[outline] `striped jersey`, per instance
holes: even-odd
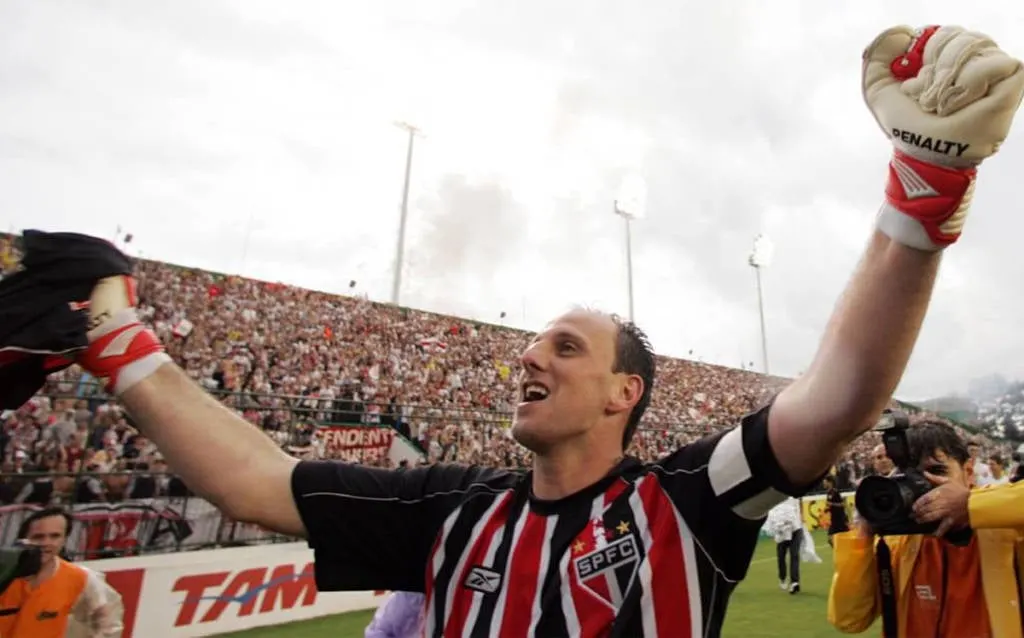
[[[767,438],[767,407],[745,418],[740,426],[685,446],[653,464],[626,457],[600,482],[558,501],[541,501],[531,494],[531,474],[468,466],[437,465],[409,470],[385,470],[325,461],[303,461],[296,467],[291,486],[314,552],[317,584],[321,591],[383,589],[426,593],[425,635],[438,637],[543,636],[669,636],[673,638],[719,636],[731,592],[746,574],[766,512],[789,495],[800,495],[805,490],[789,484],[775,458]]]

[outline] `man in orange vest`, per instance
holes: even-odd
[[[21,525],[18,536],[24,543],[38,547],[41,553],[41,567],[35,575],[15,579],[5,591],[0,594],[0,637],[5,638],[64,638],[67,634],[91,638],[119,638],[123,630],[123,609],[120,598],[99,573],[63,560],[60,555],[69,534],[72,520],[68,514],[59,508],[48,508],[33,513]]]

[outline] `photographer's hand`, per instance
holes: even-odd
[[[925,471],[924,474],[936,488],[924,495],[915,502],[913,508],[916,520],[920,523],[928,523],[941,521],[934,535],[940,537],[952,530],[969,526],[968,502],[970,494],[970,488],[958,481],[952,481],[947,477],[934,475]]]

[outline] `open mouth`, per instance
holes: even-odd
[[[545,399],[549,396],[549,391],[547,387],[540,383],[535,381],[530,381],[522,384],[521,389],[522,403],[534,403]]]

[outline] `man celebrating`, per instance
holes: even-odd
[[[576,310],[550,323],[524,351],[513,436],[535,454],[532,470],[524,475],[486,468],[443,465],[398,472],[289,457],[257,429],[217,403],[172,364],[157,339],[136,317],[132,281],[122,276],[101,280],[90,299],[90,344],[78,361],[107,384],[190,487],[234,518],[307,539],[315,551],[317,584],[322,590],[387,589],[425,593],[427,636],[719,636],[731,590],[745,576],[764,517],[773,505],[816,484],[850,440],[872,426],[897,385],[919,332],[943,250],[958,239],[969,208],[977,165],[995,152],[1007,135],[1024,88],[1022,67],[986,37],[954,26],[917,31],[902,27],[885,31],[865,50],[862,88],[871,111],[896,148],[876,229],[806,374],[736,427],[682,448],[653,465],[622,456],[651,398],[656,362],[644,334],[633,325],[599,313]]]

